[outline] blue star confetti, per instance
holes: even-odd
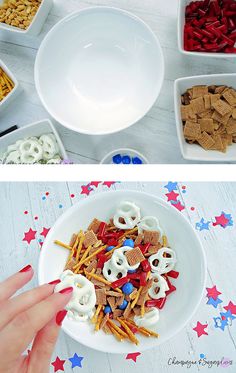
[[[85,357],[78,356],[76,352],[73,357],[69,358],[69,359],[72,364],[71,368],[73,369],[74,367],[78,367],[82,368],[82,367],[81,363],[84,358]]]
[[[228,320],[226,319],[224,319],[223,321],[221,317],[213,317],[215,325],[214,324],[215,328],[220,328],[223,332],[225,328],[228,324]]]
[[[229,310],[226,312],[221,312],[220,314],[222,319],[226,319],[228,322],[229,318],[231,321],[235,319],[236,319],[236,317],[232,315],[231,311]]]
[[[223,214],[225,218],[229,220],[228,222],[225,226],[225,227],[229,226],[233,226],[233,222],[232,215],[230,214],[226,214],[223,210],[222,213]]]
[[[168,189],[169,193],[170,192],[174,190],[177,190],[177,182],[173,182],[169,181],[167,185],[163,186],[167,189]]]
[[[215,308],[217,308],[217,307],[221,302],[222,304],[222,300],[220,298],[216,298],[216,300],[213,299],[215,298],[210,297],[208,300],[207,304],[210,305],[211,305]]]
[[[209,230],[209,224],[212,222],[208,221],[205,221],[204,218],[201,218],[200,222],[197,222],[195,226],[196,229],[200,231],[205,230]]]

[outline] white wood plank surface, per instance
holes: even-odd
[[[138,150],[146,156],[150,163],[186,163],[181,155],[176,133],[173,103],[173,81],[179,77],[203,74],[230,72],[236,72],[235,59],[211,59],[187,57],[180,54],[177,49],[177,6],[178,0],[68,0],[54,0],[54,5],[40,35],[36,38],[9,36],[2,31],[0,33],[0,57],[10,68],[19,80],[24,91],[9,108],[0,115],[0,131],[16,123],[21,126],[50,116],[43,107],[36,92],[34,84],[33,70],[36,53],[42,39],[55,23],[71,12],[82,8],[98,5],[106,5],[119,7],[132,12],[148,23],[160,40],[164,53],[166,70],[165,79],[161,93],[155,105],[145,117],[132,127],[117,134],[105,136],[93,136],[81,135],[66,129],[54,121],[71,159],[78,163],[98,163],[109,151],[123,147],[130,147]]]
[[[53,360],[58,356],[62,359],[67,360],[65,364],[65,372],[73,372],[68,358],[73,356],[75,352],[80,356],[84,356],[82,371],[86,373],[117,373],[134,372],[138,373],[155,372],[172,373],[209,371],[207,367],[194,366],[190,369],[168,365],[168,359],[175,356],[179,360],[198,360],[201,353],[204,353],[209,360],[220,360],[223,356],[233,360],[233,366],[226,369],[226,372],[232,373],[236,372],[236,321],[233,321],[233,325],[226,328],[224,332],[214,327],[213,318],[217,316],[220,311],[219,306],[216,311],[212,306],[206,305],[207,298],[205,296],[198,310],[189,324],[175,337],[159,348],[142,353],[138,358],[136,364],[130,360],[126,360],[124,355],[110,355],[93,351],[77,343],[63,333],[61,334],[54,353]],[[43,227],[49,228],[62,213],[73,204],[87,197],[81,194],[81,186],[89,182],[67,183],[41,183],[0,183],[0,235],[1,239],[0,252],[0,281],[29,263],[33,265],[36,271],[40,250],[39,237]],[[202,241],[207,256],[208,268],[207,286],[211,287],[215,284],[221,293],[222,305],[227,305],[230,300],[236,303],[236,285],[235,281],[236,255],[235,237],[236,231],[236,183],[178,183],[179,198],[186,208],[182,212],[194,227],[201,218],[211,221],[223,211],[228,214],[232,214],[234,225],[226,228],[210,226],[209,231],[205,230],[197,233]],[[145,191],[162,198],[166,201],[166,183],[122,183],[115,184],[109,189],[113,190],[128,189]],[[196,326],[197,321],[209,324],[208,331],[209,335],[198,338],[192,328]],[[36,240],[32,241],[30,245],[23,241],[24,233],[31,228],[37,231]],[[109,191],[108,187],[100,184],[91,194]],[[37,285],[37,275],[33,281],[25,288],[30,288]],[[223,369],[214,367],[210,371],[215,373]],[[43,198],[46,192],[50,193],[44,201]],[[186,186],[186,193],[183,193],[182,186]],[[75,368],[74,372],[79,370],[81,368]],[[194,212],[190,208],[194,206]],[[28,212],[27,216],[24,211]]]

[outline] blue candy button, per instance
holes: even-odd
[[[107,252],[111,251],[115,246],[108,246],[106,249]]]
[[[142,164],[143,163],[141,159],[138,157],[133,157],[132,159],[132,163],[135,164]]]
[[[123,246],[128,246],[134,248],[134,241],[131,239],[127,239],[123,242]]]
[[[122,304],[118,307],[119,309],[123,310],[127,307],[128,303],[125,299]]]
[[[122,290],[124,294],[128,295],[132,293],[134,288],[132,284],[128,282],[129,283],[127,283],[122,286]]]
[[[112,157],[113,163],[118,164],[122,163],[122,158],[120,154],[116,154],[116,155]]]
[[[107,305],[106,307],[105,305],[104,312],[105,314],[109,313],[113,312],[112,311],[111,307]]]
[[[122,157],[122,163],[125,164],[130,164],[131,162],[131,157],[127,155],[126,155]]]

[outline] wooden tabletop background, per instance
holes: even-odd
[[[115,373],[134,372],[138,373],[155,372],[172,373],[209,371],[215,373],[224,368],[214,366],[210,369],[206,366],[192,365],[191,369],[183,368],[179,366],[168,365],[168,360],[173,357],[179,360],[198,360],[201,354],[205,355],[208,360],[219,360],[223,357],[233,361],[233,365],[227,368],[225,372],[234,373],[236,369],[236,319],[224,331],[215,327],[213,317],[217,317],[226,305],[231,301],[236,305],[236,284],[235,279],[236,257],[235,237],[236,231],[236,183],[185,183],[171,184],[166,182],[158,183],[101,183],[88,186],[89,182],[67,183],[0,183],[0,235],[1,239],[0,252],[0,281],[30,262],[37,273],[37,268],[40,249],[47,231],[64,211],[72,205],[89,196],[103,191],[128,189],[148,192],[167,201],[168,197],[176,199],[175,203],[182,213],[190,222],[202,241],[207,258],[208,268],[207,288],[215,286],[222,294],[218,296],[223,302],[216,308],[206,304],[208,297],[204,297],[198,310],[191,321],[178,335],[160,347],[143,353],[138,357],[136,363],[122,355],[113,355],[96,352],[77,343],[62,332],[58,341],[52,361],[58,357],[66,361],[64,365],[65,372],[76,372],[80,370],[86,373]],[[82,362],[82,368],[77,367],[72,370],[69,360],[75,353],[84,358]],[[208,335],[197,336],[195,329],[198,321],[202,324],[208,324],[206,331]],[[228,225],[224,228],[220,225],[214,225],[223,211],[227,215]],[[35,238],[29,243],[22,240],[30,228],[35,232]],[[37,285],[37,275],[34,279],[26,288],[30,288]],[[167,185],[175,194],[168,195]],[[51,365],[51,372],[55,371]],[[204,223],[200,223],[203,217]]]
[[[235,59],[224,59],[192,57],[182,55],[177,48],[177,8],[178,0],[63,0],[54,0],[54,5],[48,17],[41,33],[38,37],[32,38],[15,35],[7,36],[1,29],[0,36],[0,57],[13,72],[23,88],[21,95],[0,116],[0,131],[14,124],[21,126],[50,116],[43,107],[36,92],[33,73],[35,57],[40,43],[48,31],[63,17],[76,10],[97,5],[108,5],[122,8],[129,11],[142,18],[152,29],[158,37],[164,52],[165,64],[165,78],[161,93],[155,105],[145,117],[132,127],[116,134],[104,136],[89,136],[76,133],[66,129],[54,121],[71,160],[78,163],[99,163],[108,152],[119,148],[128,147],[138,150],[146,156],[150,163],[185,163],[181,155],[176,132],[173,99],[173,84],[175,79],[180,77],[214,73],[229,73],[236,72]]]

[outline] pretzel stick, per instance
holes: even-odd
[[[80,263],[78,263],[74,266],[73,267],[74,271],[75,269],[74,273],[77,273],[81,267],[83,263],[83,262],[86,258],[91,248],[91,246],[88,246],[88,247],[83,254],[79,262]]]
[[[120,238],[121,239],[127,236],[128,235],[129,235],[137,231],[138,229],[138,227],[136,227],[130,230],[125,232]]]
[[[76,254],[76,262],[78,262],[82,247],[85,237],[84,235],[82,237],[81,235],[80,239]],[[82,233],[80,234],[82,235]]]
[[[119,334],[125,338],[129,338],[128,337],[127,333],[126,333],[119,327],[113,322],[109,319],[108,318],[107,323],[113,327],[111,328],[114,328]]]
[[[123,339],[121,335],[110,325],[108,323],[108,327],[112,334],[121,342],[123,341]]]
[[[55,244],[60,246],[69,250],[70,250],[74,249],[70,246],[58,240],[54,240],[54,242]]]
[[[131,309],[133,309],[135,306],[138,300],[142,290],[143,290],[143,286],[140,286],[139,290],[138,290],[136,295],[131,305]]]
[[[95,312],[91,320],[92,323],[96,323],[97,317],[100,312],[102,308],[102,305],[98,305],[98,307],[97,307]]]
[[[141,334],[145,335],[149,334],[149,336],[153,336],[158,338],[159,336],[160,335],[151,330],[144,327],[140,327],[136,325],[136,324],[133,320],[129,319],[123,321],[130,323],[129,324],[134,326],[137,327],[138,331],[140,331]]]
[[[127,333],[130,340],[137,345],[139,344],[139,342],[131,330],[128,326],[121,318],[117,317],[117,319],[121,325],[122,327],[123,325],[123,327]]]
[[[122,243],[119,244],[111,250],[104,255],[107,256],[108,256],[108,257],[112,255],[114,251],[122,246]]]
[[[73,269],[76,269],[91,259],[99,253],[104,250],[105,246],[103,246],[97,250],[92,254],[86,258],[87,254],[87,253],[91,248],[91,247],[90,245],[83,255],[79,263],[74,266]],[[85,254],[86,252],[86,256]]]
[[[167,236],[163,235],[162,239],[163,247],[168,247],[168,243]]]
[[[98,316],[97,321],[95,327],[95,331],[98,331],[100,329],[100,325],[103,317],[104,316],[103,311],[104,310],[101,310]]]

